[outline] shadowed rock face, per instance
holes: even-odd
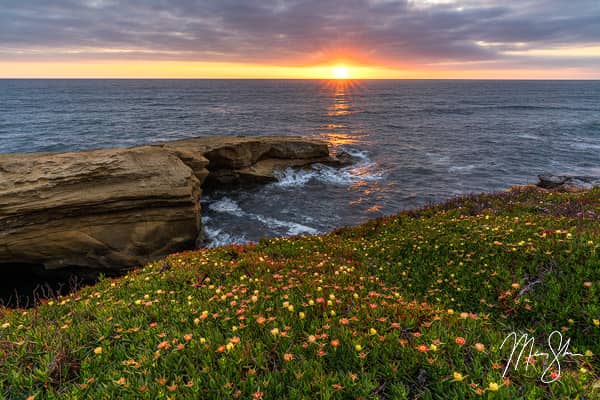
[[[194,248],[201,234],[199,199],[203,182],[208,181],[215,185],[231,182],[254,182],[272,179],[274,170],[291,166],[300,166],[329,160],[327,143],[295,137],[211,137],[189,139],[127,149],[116,149],[54,154],[43,153],[0,155],[0,265],[32,264],[51,269],[71,267],[111,270],[135,267],[177,251]]]
[[[49,155],[33,155],[1,156],[0,161],[0,263],[18,263],[42,264],[48,269],[74,266],[107,269],[131,266],[146,262],[163,254],[192,247],[199,232],[199,210],[200,182],[189,167],[171,152],[151,147],[141,147],[127,150],[107,150]]]

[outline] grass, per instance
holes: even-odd
[[[420,210],[374,220],[357,227],[339,229],[327,235],[266,240],[255,245],[226,247],[176,254],[118,279],[105,279],[74,294],[49,301],[31,310],[0,310],[0,396],[9,399],[143,398],[288,399],[461,399],[465,398],[526,399],[600,398],[599,364],[600,342],[600,189],[576,194],[546,192],[527,188],[497,194],[470,196]],[[537,356],[527,365],[524,352],[516,369],[512,367],[502,377],[511,349],[499,347],[510,332],[527,333],[535,339],[535,351],[548,352],[547,336],[556,329],[570,342],[568,351],[582,355],[559,357],[561,372],[558,380],[558,364]],[[540,380],[547,365],[546,380],[556,379],[550,384]]]

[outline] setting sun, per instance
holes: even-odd
[[[347,79],[350,77],[350,73],[349,68],[343,65],[338,65],[334,67],[333,68],[332,72],[333,74],[333,78],[336,79]]]

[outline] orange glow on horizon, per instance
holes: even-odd
[[[460,69],[461,65],[445,66],[412,66],[408,69],[362,64],[343,64],[335,63],[305,66],[285,66],[254,63],[185,61],[163,61],[141,60],[129,61],[103,60],[99,61],[56,62],[52,61],[32,62],[0,61],[0,78],[95,78],[184,79],[308,79],[339,80],[350,79],[354,80],[371,79],[599,79],[600,75],[597,71],[573,68],[539,69],[491,69],[480,68]]]

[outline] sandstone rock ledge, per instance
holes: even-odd
[[[260,137],[201,137],[124,149],[93,150],[85,152],[13,154],[0,155],[0,267],[20,265],[41,266],[46,270],[72,268],[111,271],[139,266],[173,252],[194,248],[202,233],[199,202],[203,185],[219,185],[229,183],[260,182],[271,180],[276,169],[291,166],[302,166],[317,162],[337,163],[329,154],[327,143],[317,140],[285,136],[264,136]]]

